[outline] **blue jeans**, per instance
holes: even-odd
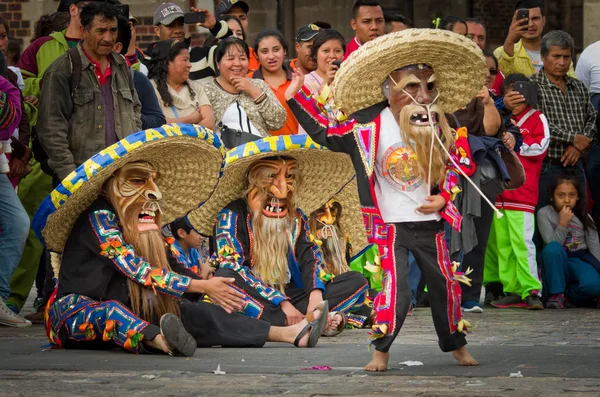
[[[413,307],[416,307],[418,289],[421,278],[421,272],[419,267],[413,254],[409,252],[408,260],[409,266],[409,281],[411,292],[411,303]]]
[[[20,260],[29,230],[30,224],[30,220],[6,174],[0,174],[0,297],[3,301],[10,295],[10,279]]]
[[[558,242],[552,242],[543,249],[543,278],[548,289],[549,296],[566,292],[571,302],[578,306],[589,304],[596,296],[600,296],[600,275],[596,269],[589,263],[579,258],[569,257],[563,247]]]
[[[591,102],[596,110],[597,111],[599,110],[600,106],[600,93],[593,93],[590,98]]]
[[[585,167],[586,175],[591,181],[596,181],[600,180],[600,143],[597,143],[592,146],[587,154]],[[592,199],[594,203],[591,214],[596,225],[600,225],[600,183],[591,183],[589,187]]]

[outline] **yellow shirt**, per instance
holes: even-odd
[[[502,73],[506,76],[510,74],[514,74],[519,73],[529,77],[532,75],[536,74],[536,69],[527,51],[520,40],[514,46],[514,53],[512,57],[508,56],[504,50],[503,46],[498,47],[494,52],[494,54],[498,60],[499,68]],[[572,63],[571,63],[568,75],[574,78],[576,78]]]

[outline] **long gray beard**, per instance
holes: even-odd
[[[329,272],[337,276],[347,271],[348,267],[346,262],[345,251],[345,243],[343,237],[339,235],[339,231],[335,226],[327,225],[322,229],[328,228],[327,232],[332,236],[324,239],[322,249],[326,263]]]
[[[277,287],[280,291],[284,292],[284,287],[290,280],[290,276],[288,260],[288,252],[290,248],[290,242],[289,237],[293,222],[289,216],[282,218],[267,218],[260,213],[254,215],[252,222],[254,240],[252,250],[252,256],[253,262],[252,272],[265,283],[272,287]]]

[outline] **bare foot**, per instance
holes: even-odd
[[[365,366],[365,371],[379,372],[383,372],[387,371],[388,367],[388,363],[390,356],[389,352],[382,352],[375,350],[373,354],[372,360]]]
[[[160,333],[156,337],[151,340],[146,340],[142,342],[147,346],[155,349],[160,350],[166,353],[169,353],[171,349],[164,338]]]
[[[461,366],[478,366],[479,362],[474,359],[467,350],[465,346],[462,347],[456,350],[452,351],[452,353],[454,357]]]
[[[343,323],[343,319],[341,314],[337,313],[336,312],[333,317],[331,312],[328,321],[328,325],[326,331],[327,332],[337,332],[339,326]]]

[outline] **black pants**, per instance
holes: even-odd
[[[462,302],[473,301],[479,302],[482,286],[484,269],[485,255],[491,227],[494,215],[494,210],[481,198],[481,217],[473,219],[478,243],[473,249],[464,256],[461,267],[464,271],[470,267],[473,271],[469,276],[471,279],[471,287],[465,284],[461,284],[462,290]],[[490,199],[493,203],[495,198]]]
[[[362,274],[354,271],[349,271],[334,278],[332,282],[327,283],[323,299],[329,302],[330,311],[344,311],[348,308],[353,306],[353,304],[360,296],[362,291],[366,291],[368,283]],[[242,290],[248,295],[258,304],[262,306],[262,311],[259,318],[273,325],[282,326],[286,324],[286,316],[280,306],[276,305],[264,298],[237,273],[233,269],[221,268],[214,275],[221,277],[235,278],[235,285]],[[302,289],[296,288],[292,284],[288,284],[285,290],[285,294],[290,298],[291,302],[301,313],[306,314],[309,298],[308,294]]]
[[[196,339],[198,347],[209,347],[213,346],[234,347],[261,347],[266,343],[270,327],[269,323],[265,321],[248,317],[238,314],[228,314],[224,309],[219,306],[204,302],[192,303],[184,300],[180,306],[182,320],[187,331]]]
[[[396,232],[394,249],[396,270],[396,326],[394,334],[373,340],[373,344],[378,351],[387,352],[398,334],[406,318],[411,298],[409,278],[408,253],[412,252],[421,271],[425,282],[428,286],[429,300],[435,329],[439,339],[439,345],[443,352],[453,351],[467,344],[463,333],[457,332],[451,333],[450,312],[458,310],[458,315],[460,316],[459,302],[454,302],[454,295],[449,293],[448,280],[443,272],[450,273],[448,261],[438,260],[438,258],[447,258],[447,250],[441,241],[445,241],[443,223],[434,221],[425,222],[407,222],[395,224]]]

